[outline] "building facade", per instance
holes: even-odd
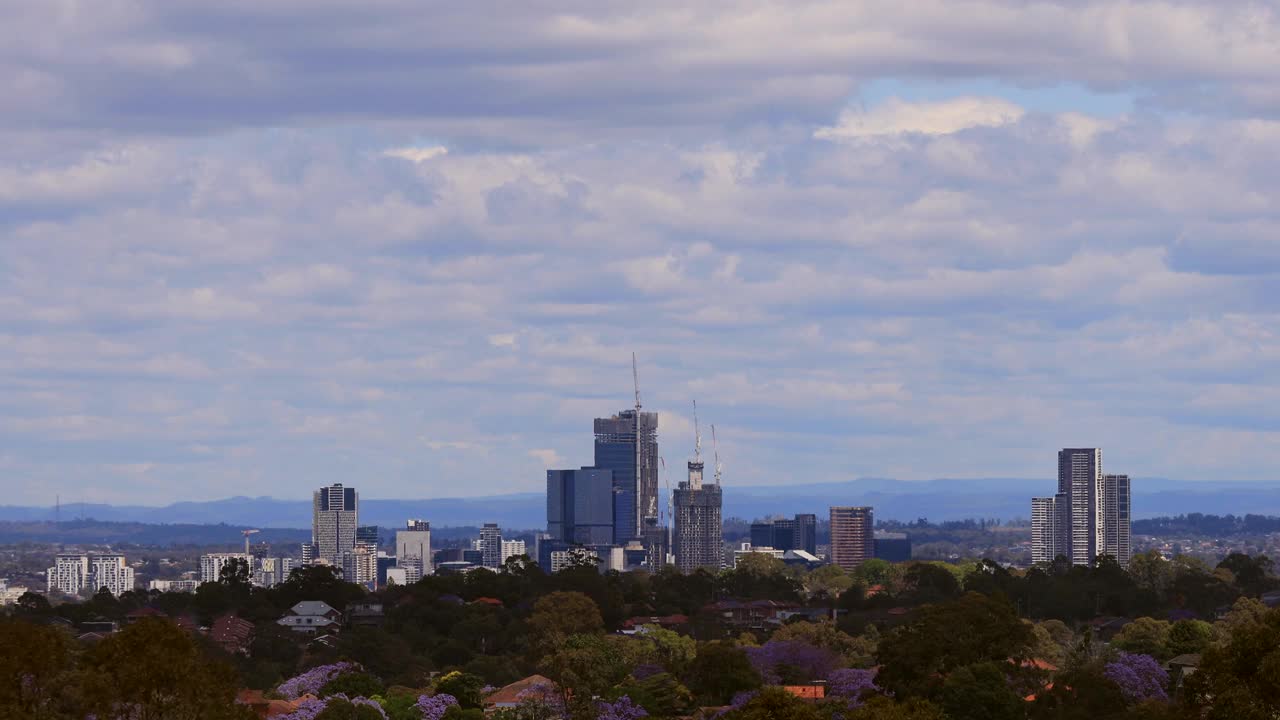
[[[1058,494],[1053,496],[1033,498],[1031,515],[1032,529],[1032,563],[1051,563],[1059,556],[1069,556],[1067,529],[1069,525],[1069,498],[1064,494]]]
[[[128,565],[124,555],[116,554],[91,556],[89,574],[91,591],[96,593],[104,589],[117,597],[124,593],[135,589],[133,568]]]
[[[55,556],[55,565],[47,570],[47,588],[50,593],[56,591],[69,595],[78,595],[89,583],[89,559],[87,555],[65,554]]]
[[[615,496],[612,470],[597,468],[583,468],[576,470],[547,470],[547,539],[555,542],[593,546],[614,544]]]
[[[408,584],[415,583],[432,572],[432,558],[430,528],[430,523],[423,520],[411,519],[406,522],[406,529],[396,531],[396,566],[405,570]]]
[[[313,495],[313,560],[324,560],[337,567],[342,567],[344,555],[355,548],[357,540],[356,535],[358,524],[358,494],[354,488],[345,487],[339,483],[316,491]]]
[[[614,535],[610,542],[620,546],[633,539],[644,540],[645,528],[656,527],[658,523],[658,444],[657,439],[658,413],[642,412],[638,409],[624,410],[609,418],[595,418],[594,468],[612,471]]]
[[[242,561],[246,563],[251,577],[254,570],[253,556],[243,553],[210,553],[200,556],[200,583],[211,583],[219,581],[223,569],[230,561]]]
[[[719,571],[724,562],[723,528],[722,523],[722,488],[714,484],[695,487],[693,483],[685,480],[673,493],[674,516],[672,547],[676,567],[683,572],[692,572],[700,568],[715,572]]]
[[[753,523],[750,527],[751,544],[756,547],[769,547],[784,551],[789,550],[802,550],[811,554],[816,554],[817,542],[816,525],[816,514],[797,514],[791,519],[777,519]]]
[[[495,523],[485,523],[480,531],[479,544],[478,549],[481,553],[481,565],[488,568],[495,569],[501,567],[503,561],[502,552],[502,546],[503,542],[499,526]]]
[[[1058,457],[1058,495],[1066,495],[1068,526],[1065,530],[1066,542],[1066,554],[1074,565],[1092,565],[1097,554],[1097,531],[1100,525],[1098,496],[1102,479],[1102,454],[1099,448],[1067,448],[1060,451]]]
[[[831,562],[848,571],[852,571],[863,562],[874,557],[873,508],[864,506],[832,506],[830,510],[831,550]]]
[[[1100,520],[1102,528],[1098,542],[1100,555],[1112,556],[1122,567],[1127,567],[1132,556],[1130,510],[1130,479],[1128,475],[1118,474],[1103,474],[1102,489],[1099,502],[1100,508]]]

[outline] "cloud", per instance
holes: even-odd
[[[447,154],[448,150],[445,146],[416,147],[412,146],[389,149],[383,152],[383,156],[403,159],[415,163],[423,163],[440,156]]]
[[[908,102],[894,97],[869,110],[844,110],[835,126],[819,128],[814,134],[815,138],[831,140],[852,140],[871,137],[912,133],[931,135],[945,135],[976,127],[993,127],[1015,122],[1023,116],[1025,110],[1014,103],[998,98],[965,97],[935,102]]]

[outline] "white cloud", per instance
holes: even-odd
[[[406,146],[408,147],[395,148],[389,149],[383,152],[383,156],[402,159],[417,163],[423,163],[435,158],[448,154],[448,149],[443,146],[432,146],[426,147]]]
[[[998,98],[965,97],[933,102],[911,102],[892,97],[881,104],[867,110],[847,109],[841,113],[838,123],[833,126],[820,128],[813,133],[816,138],[828,140],[852,140],[904,134],[945,135],[976,127],[994,127],[1015,122],[1023,116],[1024,109],[1011,102]]]

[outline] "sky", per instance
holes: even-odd
[[[661,413],[659,443],[673,484],[693,448],[693,400],[706,437],[715,423],[726,486],[895,478],[1053,477],[1058,447],[1102,446],[1107,471],[1208,482],[1278,480],[1280,426],[1280,10],[1271,2],[949,0],[704,2],[327,0],[0,0],[0,330],[0,470],[7,504],[94,502],[153,504],[244,495],[298,498],[331,481],[357,486],[365,497],[424,498],[542,490],[547,468],[591,464],[591,419],[632,405],[631,353],[637,354],[642,404]]]

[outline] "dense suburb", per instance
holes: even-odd
[[[533,675],[547,679],[489,714],[507,720],[663,718],[909,720],[1272,718],[1280,716],[1280,612],[1258,599],[1279,586],[1269,558],[1231,555],[1214,569],[1188,557],[1167,561],[1153,553],[1137,556],[1127,571],[1104,558],[1095,569],[1059,563],[1014,573],[991,561],[965,564],[867,562],[850,574],[832,565],[803,573],[765,556],[749,556],[738,568],[718,573],[600,573],[587,562],[549,576],[526,558],[512,558],[501,571],[427,577],[411,587],[389,587],[371,595],[320,565],[296,570],[287,582],[269,590],[252,587],[237,566],[194,594],[134,592],[52,607],[40,595],[26,594],[0,624],[0,720],[217,720],[255,717],[236,697],[248,688],[293,704],[286,720],[435,720],[482,717],[493,689]],[[275,621],[302,600],[320,600],[339,610],[372,600],[386,608],[379,624],[347,628],[323,643],[300,637]],[[230,613],[255,624],[246,652],[228,653],[196,630]],[[781,623],[744,621],[728,609],[762,599],[797,610]],[[122,631],[80,643],[66,628],[97,618],[120,621]],[[1198,672],[1171,679],[1165,665],[1173,657],[1198,657]],[[157,611],[126,624],[129,614],[144,606]],[[803,691],[821,686],[821,699]],[[661,627],[643,622],[665,617]]]

